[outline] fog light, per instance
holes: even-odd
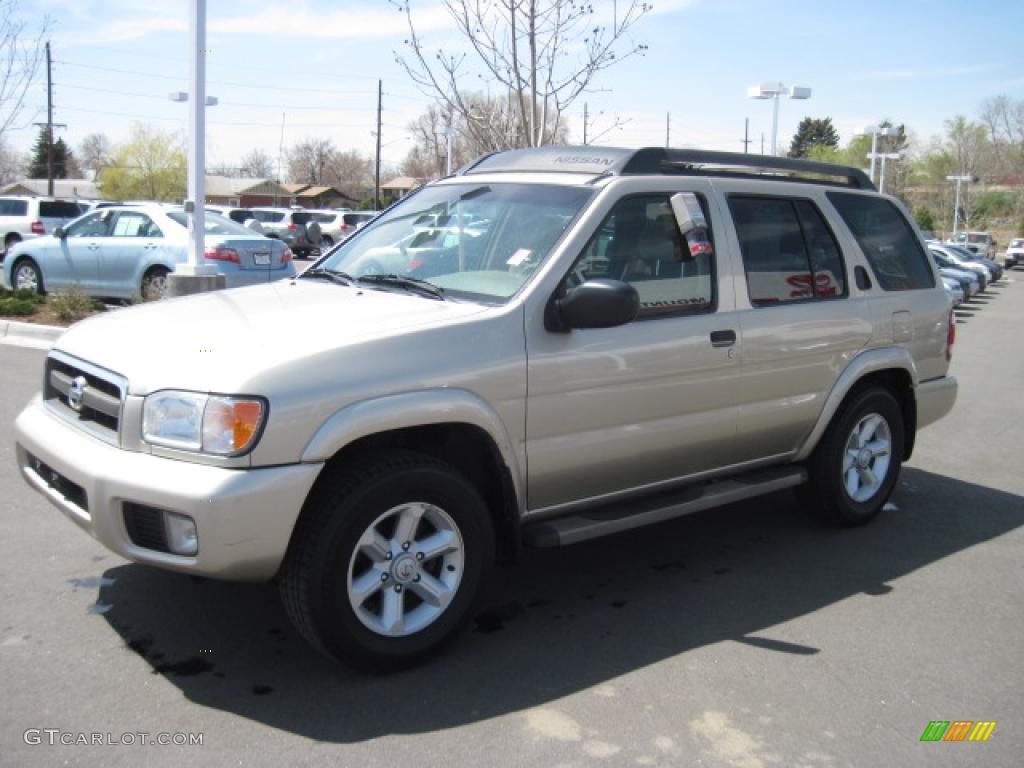
[[[173,554],[194,556],[198,551],[198,538],[196,526],[193,519],[184,515],[165,511],[164,516],[168,547]]]

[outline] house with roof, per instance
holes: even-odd
[[[54,179],[54,186],[53,197],[74,200],[98,200],[103,198],[95,183],[88,179]],[[0,194],[22,196],[49,196],[47,179],[22,179],[0,187]]]
[[[286,187],[275,180],[259,178],[242,178],[209,175],[205,176],[205,202],[211,204],[240,207],[275,206],[290,206],[292,196]]]

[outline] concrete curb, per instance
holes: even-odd
[[[56,339],[67,329],[62,327],[36,324],[14,321],[0,320],[0,343],[12,345],[48,349],[53,346]]]

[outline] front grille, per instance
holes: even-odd
[[[170,552],[162,511],[158,509],[130,502],[124,502],[123,509],[125,527],[131,541],[137,546],[162,552]]]
[[[43,397],[48,408],[62,417],[103,440],[112,444],[117,444],[123,402],[128,384],[123,377],[55,351],[47,358],[45,371]]]
[[[27,459],[31,470],[51,489],[55,491],[71,504],[77,507],[84,516],[88,517],[88,499],[85,489],[73,482],[33,455],[28,453]]]

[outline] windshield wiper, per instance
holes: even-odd
[[[298,276],[300,278],[313,278],[326,279],[341,285],[349,286],[354,284],[355,280],[352,276],[342,271],[325,268],[316,268],[307,270]]]
[[[358,282],[364,282],[395,286],[417,291],[424,295],[444,301],[443,289],[428,281],[413,277],[390,273],[388,274],[373,274],[363,275],[357,278]]]

